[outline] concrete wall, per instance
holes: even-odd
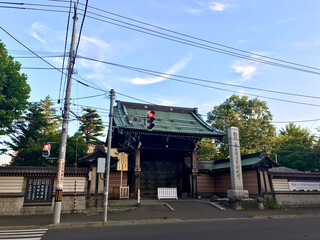
[[[24,196],[9,196],[5,197],[0,197],[0,215],[31,215],[52,214],[53,212],[53,201],[45,205],[24,205]],[[74,197],[69,195],[63,196],[62,203],[62,213],[72,213],[74,210]],[[76,204],[76,208],[77,212],[82,212],[86,210],[86,196],[77,196]]]
[[[286,206],[305,207],[311,207],[320,206],[320,193],[314,192],[288,192],[286,193],[276,193],[274,194],[276,202],[281,205]]]
[[[0,176],[0,215],[18,215],[51,214],[53,213],[54,190],[53,189],[52,196],[52,202],[25,202],[25,195],[27,179],[27,176]],[[77,181],[77,187],[76,208],[77,212],[83,212],[86,208],[86,201],[87,179],[86,177],[70,177],[66,176],[64,183],[64,188],[62,202],[62,213],[69,213],[74,211],[74,182]],[[53,185],[56,186],[56,180]]]
[[[289,185],[288,183],[288,179],[284,178],[273,178],[272,180],[272,184],[274,192],[274,197],[277,203],[284,206],[291,206],[302,207],[300,206],[307,207],[320,206],[320,192],[298,192],[290,191]],[[299,179],[294,179],[297,180]]]
[[[25,195],[28,176],[0,176],[0,215],[24,215],[47,214],[53,214],[54,196],[56,184],[56,178],[54,181],[52,195],[52,202],[25,202]],[[95,177],[88,181],[88,177],[77,176],[66,176],[64,179],[64,185],[62,203],[62,213],[70,213],[74,211],[74,198],[75,180],[76,182],[76,212],[82,212],[89,208],[99,208],[103,207],[103,191],[104,183],[103,176],[94,175]],[[120,172],[111,172],[109,182],[109,194],[110,198],[119,199],[119,190],[121,174]],[[127,172],[123,172],[123,186],[127,186]],[[88,194],[88,185],[91,185],[90,191]]]

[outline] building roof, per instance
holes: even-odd
[[[94,150],[93,152],[78,159],[78,164],[81,166],[86,166],[90,165],[90,163],[96,162],[98,158],[107,158],[107,154],[106,149],[105,147],[101,145],[97,145]],[[111,153],[110,159],[112,165],[115,162],[117,162],[117,158],[114,156],[116,151],[115,149],[111,149],[110,155]]]
[[[241,163],[242,167],[257,167],[261,165],[267,166],[269,167],[278,166],[278,164],[274,162],[268,157],[266,153],[262,152],[257,152],[259,153],[250,154],[241,156]],[[197,161],[197,167],[199,170],[208,171],[213,171],[225,169],[229,169],[230,167],[230,160],[229,158],[227,159],[215,160],[214,162],[213,160],[207,161]]]
[[[57,176],[58,171],[57,167],[46,167],[26,166],[9,166],[5,167],[0,167],[0,176],[50,176],[54,177]],[[65,176],[87,176],[90,169],[81,167],[82,168],[76,167],[78,168],[72,167],[66,167],[64,173]]]
[[[141,134],[166,134],[185,135],[203,137],[222,138],[225,134],[208,125],[198,113],[196,108],[186,108],[169,106],[165,106],[124,102],[117,101],[117,106],[114,107],[114,123],[116,127],[130,131],[138,132]],[[148,111],[155,111],[155,118],[154,122],[155,126],[151,132],[146,129],[146,115]],[[125,116],[129,116],[129,119],[125,119]]]
[[[290,168],[284,167],[275,167],[268,170],[271,176],[278,178],[316,178],[320,179],[320,173],[309,173],[305,172]]]

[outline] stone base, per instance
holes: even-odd
[[[227,193],[228,198],[230,198],[232,200],[240,200],[246,198],[250,197],[249,196],[248,190],[228,190]]]
[[[236,200],[230,201],[231,207],[233,209],[237,211],[242,210],[262,210],[264,209],[260,209],[259,203],[254,199],[248,198],[247,198],[240,200]]]

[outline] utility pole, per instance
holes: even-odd
[[[76,28],[77,15],[76,10],[76,5],[74,2],[73,32],[72,33],[71,45],[69,59],[69,64],[67,84],[66,94],[64,106],[63,117],[62,129],[60,145],[59,156],[59,160],[56,189],[54,205],[53,218],[53,224],[59,224],[60,222],[61,211],[62,197],[63,185],[65,165],[66,148],[67,140],[68,125],[69,117],[70,105],[71,85],[74,63],[75,63],[74,48],[75,46]]]
[[[107,222],[107,218],[108,202],[109,181],[110,167],[110,159],[111,145],[112,133],[113,113],[113,105],[115,93],[114,89],[111,89],[110,94],[110,107],[109,122],[109,126],[107,140],[107,158],[105,172],[105,177],[104,196],[104,215],[103,222]]]

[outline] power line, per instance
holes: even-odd
[[[122,96],[126,96],[125,97],[140,101],[146,103],[152,104],[153,105],[157,105],[157,104],[146,101],[138,98],[132,97],[128,95],[121,93],[117,91],[117,92],[114,93],[118,94]]]
[[[115,66],[130,69],[136,71],[134,70],[139,70],[140,72],[159,77],[164,77],[169,76],[181,78],[198,81],[216,84],[233,87],[244,88],[248,89],[261,91],[279,94],[289,95],[294,96],[303,97],[307,98],[320,99],[320,97],[308,95],[292,93],[280,91],[264,89],[260,88],[246,86],[220,82],[216,81],[209,80],[191,77],[173,74],[170,74],[152,70],[140,68],[129,66],[108,62],[104,62],[104,63]],[[161,74],[159,75],[154,75],[149,73]],[[86,58],[84,57],[78,56],[81,58]]]
[[[48,56],[44,56],[38,55],[42,58],[58,58],[65,57],[62,55],[58,55]],[[12,56],[15,58],[40,58],[37,56]]]
[[[154,36],[168,40],[176,42],[195,47],[224,54],[240,58],[246,59],[252,61],[266,64],[275,66],[289,69],[319,75],[320,73],[313,71],[278,63],[264,60],[260,58],[256,58],[238,53],[226,50],[196,42],[188,40],[182,38],[152,30],[139,26],[128,23],[108,17],[93,13],[88,11],[88,13],[112,20],[112,22],[88,15],[88,17],[96,20],[108,23],[114,25],[129,29],[135,31]],[[119,22],[133,27],[129,27],[114,22]],[[309,68],[314,69],[316,68],[310,67],[306,67]]]
[[[271,123],[288,123],[303,122],[310,122],[319,121],[320,119],[311,119],[307,120],[300,120],[286,121],[271,121]]]
[[[27,10],[43,11],[49,12],[64,13],[68,13],[68,11],[59,10],[47,9],[39,8],[23,7],[18,7],[4,6],[0,6],[0,8],[12,9]]]
[[[253,61],[267,64],[284,68],[315,74],[319,75],[319,72],[312,71],[301,68],[295,67],[288,65],[278,63],[264,60],[263,59],[249,56],[223,49],[207,45],[197,42],[192,41],[161,32],[160,32],[146,28],[116,19],[108,17],[88,11],[88,13],[114,21],[120,23],[128,25],[126,26],[112,22],[100,19],[95,17],[89,16],[88,17],[122,27],[136,31],[173,41],[192,46],[233,56],[242,58]],[[293,65],[310,69],[319,70],[319,68],[311,67],[306,65],[298,64],[292,62],[286,61],[280,59],[272,58],[258,54],[231,47],[213,42],[198,38],[188,35],[173,31],[153,25],[132,19],[129,20],[142,23],[149,26],[163,30],[186,37],[195,39],[195,40],[204,42],[224,47],[230,49],[246,53],[250,53],[250,55],[261,57],[265,59],[270,59],[275,61],[282,62]],[[144,30],[138,30],[142,28]],[[84,10],[78,9],[82,11]],[[121,16],[125,18],[127,17]]]
[[[66,55],[67,42],[69,29],[70,18],[72,7],[72,1],[70,0],[69,12],[68,15],[67,24],[65,40],[64,48],[64,52],[62,65],[62,69],[64,69],[64,67]],[[59,95],[58,99],[60,99],[57,101],[60,101],[61,97],[62,82],[64,74],[62,73],[61,72],[60,84],[59,91]],[[61,106],[62,108],[62,105]]]
[[[148,23],[131,18],[118,14],[108,11],[98,8],[90,6],[88,6],[88,7],[108,14],[139,23],[150,27],[155,28],[179,35],[193,39],[212,44],[222,47],[253,55],[260,57],[269,59],[294,65],[295,65],[312,69],[316,70],[320,70],[320,68],[311,67],[309,66],[291,62],[279,59],[266,56],[252,52],[232,47],[226,45],[211,41],[206,40],[202,38],[200,38],[172,30]],[[63,2],[65,1],[61,1],[59,2]],[[84,5],[82,4],[80,3],[80,5]]]
[[[57,68],[53,68],[39,67],[20,67],[20,69],[33,70],[58,70],[56,69],[63,70],[67,68],[59,68],[55,69]]]
[[[47,61],[36,53],[36,52],[33,51],[24,44],[21,42],[7,31],[2,27],[0,25],[0,29],[21,45],[36,56],[49,65],[60,72],[66,75],[63,71],[56,67],[54,65]],[[74,80],[83,85],[90,88],[98,90],[105,92],[107,92],[102,90],[101,89],[90,86],[89,85],[82,82],[76,79],[74,79]]]
[[[161,74],[163,75],[155,74],[146,69],[144,69],[117,64],[104,61],[86,57],[79,56],[79,58],[85,59],[110,65],[111,65],[127,69],[134,71],[143,73],[159,77],[164,77],[164,75],[171,75],[166,73]],[[245,93],[245,95],[249,95],[251,96],[264,98],[272,100],[285,102],[290,103],[305,105],[312,106],[320,107],[320,105],[318,104],[309,103],[294,101],[283,99],[276,98],[258,95],[257,94]],[[203,84],[196,83],[183,80],[170,77],[166,77],[166,79],[175,81],[203,87],[208,88],[224,91],[230,92],[237,93],[237,91],[220,88],[207,85]]]
[[[86,0],[86,3],[84,12],[81,25],[80,30],[78,37],[77,46],[76,45],[75,55],[75,59],[77,56],[78,49],[80,42],[81,36],[84,23],[84,22],[86,15],[88,3],[88,0]]]

